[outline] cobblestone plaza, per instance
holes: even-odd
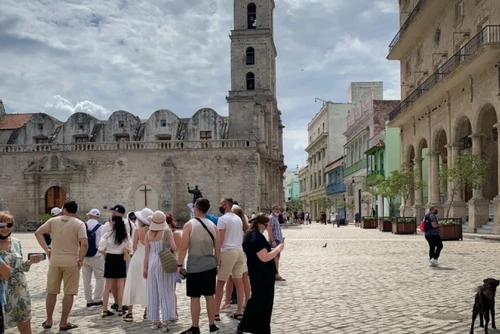
[[[396,235],[375,230],[361,230],[352,226],[337,228],[331,225],[313,225],[285,228],[286,248],[282,255],[280,274],[288,280],[277,283],[272,325],[273,333],[434,333],[468,333],[469,329],[475,287],[488,277],[499,278],[500,257],[496,256],[499,244],[497,239],[466,238],[462,241],[445,242],[438,269],[429,267],[427,260],[427,243],[422,235]],[[154,333],[160,331],[150,329],[150,323],[141,320],[143,310],[137,308],[134,323],[125,323],[117,316],[101,319],[100,308],[85,308],[82,284],[69,320],[80,327],[71,333]],[[27,274],[32,297],[33,333],[51,333],[51,330],[42,331],[41,325],[45,317],[45,287],[48,262],[33,266]],[[179,321],[170,327],[170,333],[178,333],[190,326],[189,302],[185,296],[185,287],[182,283],[177,290],[179,301]],[[32,234],[16,234],[22,243],[24,254],[41,250]],[[222,314],[221,333],[235,333],[237,322]],[[52,332],[56,332],[61,310],[59,302],[56,310]],[[201,324],[202,333],[209,331],[205,313],[202,309]],[[477,320],[477,333],[483,333],[479,329]],[[11,328],[7,333],[17,333]],[[322,247],[327,242],[327,248]]]

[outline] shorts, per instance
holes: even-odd
[[[276,246],[276,247],[281,244],[281,240],[275,240]],[[279,253],[275,256],[278,258],[280,257],[281,252],[277,252]]]
[[[227,281],[231,275],[235,279],[241,279],[244,271],[244,265],[245,259],[243,250],[235,249],[230,249],[221,253],[221,261],[219,270],[218,275],[218,280],[223,281]]]
[[[63,291],[65,295],[78,295],[80,273],[80,269],[76,266],[72,267],[49,267],[47,278],[47,293],[52,294],[59,294],[61,289],[61,281],[64,284]]]
[[[198,273],[188,273],[186,280],[186,296],[193,298],[199,298],[202,296],[211,296],[215,295],[216,287],[216,283],[217,269],[215,268],[210,270]]]

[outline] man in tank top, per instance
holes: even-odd
[[[179,251],[177,264],[179,275],[183,278],[181,271],[184,258],[188,255],[187,267],[186,288],[187,296],[191,298],[191,308],[192,326],[180,334],[196,334],[200,333],[199,323],[200,311],[200,300],[201,296],[205,297],[210,328],[209,333],[218,333],[219,329],[215,324],[215,299],[217,268],[220,261],[220,241],[218,232],[216,226],[209,220],[205,216],[211,206],[207,199],[200,198],[195,202],[194,209],[194,218],[189,221],[184,225],[182,239]]]

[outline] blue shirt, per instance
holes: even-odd
[[[283,239],[281,228],[281,227],[277,218],[275,215],[271,214],[271,219],[272,229],[273,239],[276,241],[281,242]]]
[[[205,217],[215,224],[217,227],[219,217],[206,213]]]
[[[4,280],[0,280],[0,300],[1,306],[5,307],[6,303],[6,299],[4,285],[5,284]],[[0,265],[5,264],[4,260],[0,257]]]

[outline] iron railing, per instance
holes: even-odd
[[[401,27],[400,29],[392,41],[389,46],[389,52],[393,51],[392,50],[398,43],[401,39],[403,35],[412,23],[417,15],[423,7],[429,0],[420,0],[417,4]]]
[[[380,176],[384,177],[385,175],[385,174],[384,170],[376,170],[378,171],[373,171],[368,173],[367,175],[366,182],[367,185],[372,186],[376,184],[378,179],[378,176]]]
[[[476,53],[483,45],[500,43],[500,25],[491,25],[484,28],[465,45],[435,72],[409,95],[397,106],[389,113],[389,120],[393,120],[400,114],[407,109],[421,97],[434,87],[452,72],[460,65],[466,61]]]
[[[346,168],[344,168],[344,178],[349,175],[350,175],[364,168],[366,168],[366,159],[362,159]]]
[[[325,187],[325,193],[326,195],[330,195],[340,193],[344,193],[346,190],[346,185],[342,182],[343,183],[331,184]]]

